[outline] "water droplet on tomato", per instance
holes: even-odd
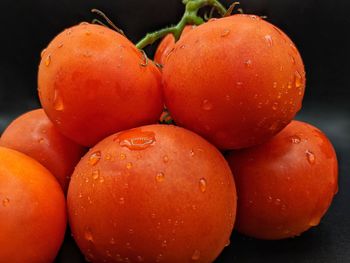
[[[275,201],[275,205],[280,205],[281,201],[279,198],[276,198]]]
[[[121,204],[121,205],[125,204],[125,198],[121,197],[119,199],[119,204]]]
[[[45,60],[45,66],[48,67],[50,65],[51,61],[51,55],[48,55]]]
[[[91,31],[87,30],[85,33],[86,36],[90,36],[91,35]]]
[[[301,74],[297,71],[295,73],[295,86],[296,88],[300,88],[302,86],[302,82],[303,83]]]
[[[251,68],[252,66],[252,61],[249,59],[244,62],[244,63],[247,68]]]
[[[56,47],[59,49],[63,47],[64,45],[65,44],[61,43]]]
[[[162,172],[158,172],[156,175],[156,180],[157,182],[161,182],[164,181],[165,177],[165,174]]]
[[[125,160],[126,159],[126,155],[123,153],[122,152],[119,156],[120,160]]]
[[[137,256],[137,261],[139,262],[143,262],[144,260],[145,259],[141,256]]]
[[[167,240],[164,240],[162,243],[162,247],[165,248],[167,247]]]
[[[230,246],[231,242],[229,238],[225,245],[225,247],[226,247]]]
[[[289,55],[292,63],[294,65],[296,63],[295,58],[293,55]]]
[[[306,152],[306,156],[308,161],[310,164],[314,164],[315,162],[315,154],[312,152],[308,150]]]
[[[85,21],[81,22],[79,25],[85,26],[90,24],[89,23]]]
[[[311,227],[316,226],[320,223],[320,217],[316,216],[315,216],[313,217],[312,217],[309,223],[309,226],[313,226]]]
[[[103,183],[104,181],[104,177],[101,176],[99,180],[100,183]]]
[[[156,262],[161,262],[163,259],[163,254],[159,254],[156,259]]]
[[[143,131],[140,129],[134,129],[132,130],[120,133],[114,140],[119,142],[120,146],[125,147],[126,147],[130,150],[144,150],[153,145],[154,145],[155,141],[156,141],[154,132],[147,131]]]
[[[236,82],[236,86],[237,88],[241,88],[243,86],[243,82]]]
[[[45,142],[44,138],[41,138],[38,140],[39,144],[43,144]]]
[[[221,37],[225,37],[229,35],[231,31],[228,29],[226,29],[222,32]]]
[[[264,38],[269,47],[272,47],[273,43],[273,40],[271,35],[265,35]]]
[[[202,105],[202,109],[206,111],[210,111],[213,107],[213,106],[209,100],[205,99],[204,101],[203,99]]]
[[[278,104],[276,101],[274,104],[273,102],[272,109],[274,111],[276,111],[278,108]]]
[[[301,138],[297,135],[293,135],[295,136],[291,136],[290,139],[293,144],[299,144],[301,142]]]
[[[131,169],[133,166],[134,165],[130,162],[129,161],[126,165],[127,170],[128,169]]]
[[[89,158],[89,164],[93,166],[94,166],[100,161],[101,157],[101,152],[99,151],[95,151],[97,152],[92,153]]]
[[[114,245],[116,242],[114,238],[112,237],[110,240],[110,244]]]
[[[169,161],[169,158],[166,154],[163,158],[163,162],[166,163],[170,162]]]
[[[107,153],[105,157],[105,161],[106,159],[108,161],[112,159],[112,158],[111,154]]]
[[[44,57],[46,52],[47,52],[47,49],[44,49],[42,50],[40,56],[41,54],[41,58],[43,58]]]
[[[100,175],[100,171],[98,170],[94,170],[92,173],[92,177],[95,181],[96,180],[98,179]]]
[[[2,204],[5,208],[6,207],[9,205],[10,201],[10,199],[8,198],[6,198],[2,200]]]
[[[59,90],[57,89],[55,89],[54,92],[53,105],[55,110],[58,111],[63,111],[64,109],[64,105],[62,97]]]
[[[87,228],[84,234],[85,239],[89,242],[92,242],[93,244],[94,240],[93,235],[91,229]]]
[[[207,182],[205,178],[201,178],[199,181],[199,186],[200,190],[202,193],[206,192],[207,186]]]
[[[199,250],[195,250],[193,253],[193,254],[191,258],[193,261],[198,261],[200,258],[201,254]]]

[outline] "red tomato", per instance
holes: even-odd
[[[293,121],[278,135],[263,145],[231,153],[227,158],[232,169],[237,186],[238,198],[237,222],[236,227],[238,231],[252,237],[263,239],[281,239],[296,236],[318,224],[330,205],[334,195],[337,191],[337,182],[338,166],[335,152],[331,144],[324,134],[316,128],[303,122]]]
[[[0,147],[0,249],[0,262],[7,263],[52,263],[54,260],[63,240],[66,228],[66,213],[65,198],[61,188],[51,173],[36,161],[25,155],[16,151],[6,148]]]
[[[175,48],[169,56],[163,71],[164,90],[166,105],[177,124],[198,133],[221,149],[235,149],[247,147],[262,143],[280,131],[290,122],[301,107],[305,84],[305,75],[303,63],[298,51],[290,39],[276,27],[258,17],[250,15],[234,15],[229,17],[215,20],[204,24],[192,30],[176,43]]]
[[[173,35],[172,34],[168,34],[161,42],[158,47],[155,54],[154,59],[154,61],[164,66],[168,57],[174,49],[175,47],[175,39]],[[194,28],[197,27],[193,25],[189,25],[185,27],[182,33],[181,37],[185,36],[186,34]]]
[[[196,134],[178,127],[167,125],[153,125],[130,130],[108,137],[90,150],[77,166],[72,178],[68,193],[68,207],[70,224],[74,238],[85,256],[93,262],[114,262],[119,261],[142,262],[193,262],[212,262],[228,243],[235,219],[236,203],[236,193],[235,186],[229,166],[218,150]]]
[[[85,149],[72,141],[61,135],[48,118],[42,109],[38,109],[24,114],[11,123],[7,129],[5,130],[0,139],[0,146],[2,146],[16,150],[25,154],[33,158],[38,161],[49,170],[50,170],[59,182],[65,193],[67,191],[70,178],[75,166],[78,162],[83,154]]]
[[[102,26],[84,23],[66,30],[55,38],[44,52],[39,69],[38,83],[40,99],[44,109],[48,116],[65,136],[85,146],[91,146],[107,136],[119,131],[143,125],[157,122],[162,111],[163,105],[161,86],[161,73],[153,63],[144,57],[142,53],[127,39],[114,31]]]

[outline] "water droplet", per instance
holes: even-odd
[[[163,158],[163,162],[166,163],[168,163],[169,159],[169,158],[166,154]]]
[[[226,95],[225,97],[226,101],[230,101],[231,100],[231,96],[230,95]]]
[[[133,229],[130,229],[128,230],[129,234],[132,234],[130,235],[134,234],[134,230]]]
[[[90,36],[91,35],[91,31],[87,30],[85,33],[86,36]]]
[[[61,43],[57,46],[57,48],[61,48],[65,45],[62,43]]]
[[[197,206],[195,205],[193,205],[191,206],[192,210],[196,210],[197,208]]]
[[[225,245],[225,247],[226,247],[230,246],[231,242],[229,238]]]
[[[213,107],[213,106],[209,100],[205,99],[204,101],[203,99],[202,105],[202,109],[206,111],[210,111]]]
[[[137,256],[137,261],[139,262],[143,262],[144,260],[145,259],[141,256]]]
[[[278,197],[276,200],[275,198],[275,203],[276,205],[280,205],[281,201]]]
[[[79,25],[85,26],[90,24],[89,23],[85,21],[81,22]]]
[[[154,132],[144,131],[140,129],[134,129],[132,130],[120,133],[114,140],[119,142],[120,146],[125,147],[126,147],[130,150],[143,150],[153,145],[156,141]]]
[[[295,64],[296,63],[295,58],[293,55],[289,55],[291,60],[292,64]]]
[[[193,254],[191,259],[194,261],[196,261],[200,259],[200,256],[201,254],[199,250],[195,250]]]
[[[125,204],[125,199],[122,197],[120,197],[119,200],[119,204],[123,204],[121,205]]]
[[[190,155],[192,158],[195,154],[194,150],[192,148],[190,151]]]
[[[45,60],[45,66],[48,67],[50,65],[51,61],[51,55],[48,55]]]
[[[165,248],[167,247],[167,240],[164,240],[162,243],[162,247]]]
[[[299,144],[301,142],[301,138],[297,135],[293,135],[295,136],[291,136],[290,139],[293,144]]]
[[[116,258],[117,262],[123,262],[124,261],[120,254],[116,254]]]
[[[314,217],[312,217],[309,223],[309,226],[313,226],[311,227],[316,226],[320,223],[320,217],[316,216]]]
[[[92,242],[93,244],[94,240],[91,230],[91,229],[88,228],[88,230],[87,228],[84,234],[85,239],[89,242]]]
[[[274,104],[273,102],[272,108],[275,112],[278,108],[278,104],[276,101]]]
[[[199,186],[200,190],[202,193],[206,192],[207,186],[207,182],[205,178],[201,178],[199,181]]]
[[[112,158],[111,154],[107,153],[109,154],[106,154],[105,159],[106,160],[108,161],[112,159]]]
[[[127,170],[128,169],[131,169],[133,166],[134,165],[130,162],[129,161],[126,165]]]
[[[156,181],[159,182],[160,182],[164,181],[165,177],[164,173],[162,172],[158,172],[156,175]]]
[[[100,177],[99,182],[102,183],[104,182],[104,178],[102,177]]]
[[[72,30],[70,29],[69,28],[66,32],[66,35],[71,35],[72,34]]]
[[[237,88],[241,88],[243,86],[243,82],[236,82],[236,86]]]
[[[267,200],[269,204],[270,203],[271,203],[273,199],[271,196],[268,196]]]
[[[184,49],[186,46],[185,45],[181,45],[180,48],[180,49]]]
[[[303,83],[301,74],[297,71],[295,73],[295,86],[296,88],[300,88],[302,86],[302,82]]]
[[[292,89],[292,83],[290,81],[287,85],[287,89],[290,89],[288,90]]]
[[[116,242],[114,238],[112,237],[110,240],[110,244],[114,245]]]
[[[94,166],[100,161],[101,157],[101,152],[99,151],[95,151],[97,152],[92,153],[89,158],[89,164],[93,166]]]
[[[127,248],[127,249],[131,249],[131,243],[130,242],[126,242],[126,244],[125,244]]]
[[[161,262],[163,258],[163,255],[161,254],[159,254],[156,259],[156,262]]]
[[[312,152],[308,150],[306,152],[306,156],[308,161],[310,164],[314,164],[315,162],[315,154]]]
[[[55,89],[54,92],[53,105],[55,110],[58,111],[63,111],[64,109],[64,105],[62,97],[58,89]]]
[[[37,141],[41,144],[43,144],[45,142],[44,138],[41,138]]]
[[[40,56],[41,56],[42,59],[44,57],[46,52],[47,52],[47,49],[43,49],[41,52]]]
[[[98,179],[100,175],[100,171],[98,170],[94,170],[92,173],[92,177],[95,181],[96,180]]]
[[[5,208],[6,207],[9,205],[10,201],[10,199],[8,198],[6,198],[2,200],[2,204]]]
[[[298,50],[297,49],[294,44],[290,43],[290,46],[293,51],[295,54],[299,54]]]
[[[244,63],[247,68],[251,68],[252,66],[252,61],[249,59],[244,62]]]
[[[225,37],[229,35],[231,31],[228,29],[226,29],[222,32],[221,37]]]
[[[271,35],[265,35],[265,37],[264,38],[270,48],[273,44],[273,41]]]

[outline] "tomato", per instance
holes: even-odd
[[[0,147],[0,249],[0,262],[23,263],[49,263],[53,262],[63,240],[66,228],[66,213],[65,198],[61,188],[51,173],[35,160],[23,154],[11,149]]]
[[[305,84],[305,75],[303,63],[299,53],[292,41],[278,28],[256,16],[248,15],[234,15],[229,17],[213,20],[197,27],[189,32],[177,42],[173,51],[169,56],[163,70],[163,76],[165,100],[167,106],[176,123],[199,134],[221,149],[237,149],[251,146],[262,143],[280,131],[290,122],[301,107]]]
[[[227,158],[233,172],[237,187],[238,195],[237,230],[246,235],[262,239],[281,239],[296,236],[318,224],[330,205],[334,195],[337,191],[337,182],[338,166],[335,152],[330,142],[320,130],[308,124],[294,120],[284,130],[271,140],[262,145],[240,151],[232,152]]]
[[[164,66],[168,57],[171,53],[175,47],[175,39],[173,35],[172,34],[168,34],[161,42],[158,47],[155,54],[154,59],[154,61]],[[187,25],[184,29],[182,33],[181,37],[185,36],[188,32],[195,28],[197,26],[191,25]]]
[[[167,125],[151,125],[118,133],[107,138],[93,147],[77,166],[72,178],[68,193],[68,207],[70,224],[74,238],[87,259],[93,262],[114,262],[123,260],[133,262],[193,262],[212,262],[220,253],[228,242],[234,223],[236,207],[236,191],[232,175],[227,163],[218,150],[196,134],[178,127]]]
[[[0,139],[0,145],[9,148],[19,151],[37,160],[38,161],[49,170],[50,170],[59,182],[65,193],[67,191],[70,178],[75,166],[78,162],[85,151],[85,149],[72,141],[61,135],[48,118],[42,109],[38,109],[24,114],[12,122],[2,135]]]
[[[43,52],[43,56],[39,67],[38,84],[40,100],[44,109],[48,116],[65,136],[85,146],[91,146],[107,136],[119,131],[146,124],[157,123],[163,108],[163,103],[161,87],[161,73],[152,61],[148,60],[128,39],[114,31],[102,26],[84,23],[77,26],[67,29],[56,37]]]

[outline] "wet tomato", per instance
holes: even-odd
[[[67,191],[70,178],[75,166],[85,152],[84,148],[64,136],[59,132],[48,118],[42,109],[38,109],[24,114],[12,122],[4,132],[0,139],[0,145],[9,148],[19,151],[33,158],[38,161],[50,171],[54,175],[61,185],[61,186],[65,193]]]
[[[227,158],[234,174],[238,193],[237,230],[249,236],[264,239],[281,239],[296,236],[318,224],[330,205],[334,195],[337,191],[337,182],[338,166],[335,152],[331,144],[324,134],[316,128],[303,122],[293,121],[279,134],[264,144],[249,149],[233,152]]]
[[[56,37],[43,52],[38,75],[38,85],[40,100],[44,109],[48,116],[65,136],[85,146],[91,146],[107,136],[119,131],[147,124],[156,123],[163,109],[163,104],[161,88],[161,74],[153,62],[147,59],[128,39],[114,31],[102,26],[83,23],[77,26],[67,29]]]
[[[66,213],[65,198],[61,188],[51,173],[35,160],[23,154],[8,148],[0,147],[0,249],[0,262],[23,263],[49,263],[53,262],[63,240],[66,228]]]
[[[305,84],[305,75],[303,63],[299,53],[292,41],[278,28],[256,16],[248,15],[233,15],[233,16],[210,21],[192,30],[176,43],[174,50],[169,55],[163,70],[163,75],[165,102],[175,122],[179,125],[198,133],[221,149],[237,149],[251,146],[262,143],[280,131],[290,122],[301,107]]]
[[[72,178],[68,193],[68,207],[70,224],[74,238],[86,257],[93,262],[113,262],[118,261],[143,262],[212,262],[228,243],[235,219],[236,207],[236,191],[232,175],[228,165],[224,158],[216,148],[194,133],[178,127],[167,125],[152,125],[118,133],[107,138],[93,147],[77,166]]]

